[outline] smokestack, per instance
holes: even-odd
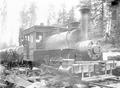
[[[82,6],[80,10],[81,16],[81,28],[82,26],[81,31],[81,35],[80,35],[82,38],[82,40],[88,40],[88,27],[89,23],[88,22],[89,18],[89,14],[90,10],[87,6],[83,6],[83,8]]]

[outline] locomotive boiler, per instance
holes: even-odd
[[[45,42],[44,45],[45,43],[45,49],[51,50],[52,49],[62,49],[71,48],[75,47],[75,44],[79,42],[88,40],[89,39],[88,36],[88,27],[89,23],[88,25],[89,21],[88,23],[89,17],[89,9],[85,7],[84,7],[80,10],[81,12],[81,20],[80,24],[77,25],[77,27],[74,27],[74,24],[70,24],[73,26],[70,28],[68,28],[69,31],[64,32],[56,34],[53,35],[48,37]]]

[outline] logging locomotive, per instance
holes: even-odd
[[[60,62],[60,60],[64,58],[68,59],[74,59],[77,61],[95,61],[102,60],[102,53],[101,48],[98,41],[96,40],[89,40],[88,36],[89,14],[89,8],[85,7],[84,7],[80,10],[81,14],[81,23],[77,22],[71,23],[70,27],[66,28],[62,28],[53,26],[38,26],[36,25],[23,31],[22,35],[23,39],[24,40],[21,40],[24,47],[22,47],[20,46],[16,51],[20,52],[24,54],[24,58],[22,58],[26,61],[31,61],[37,64],[43,64],[41,63],[51,64],[57,62],[57,61]]]
[[[25,58],[25,60],[30,60],[36,63],[40,64],[44,63],[49,64],[54,61],[59,61],[63,58],[70,59],[74,59],[78,61],[95,61],[102,60],[102,53],[101,48],[98,41],[96,40],[90,40],[88,37],[89,13],[89,8],[85,7],[84,7],[80,10],[81,14],[81,23],[77,22],[71,23],[70,27],[66,28],[62,28],[53,26],[38,26],[36,25],[23,31],[24,38],[23,43],[25,50],[24,54]]]
[[[0,51],[0,55],[3,52],[7,51],[11,51],[12,50],[19,54],[25,56],[23,57],[18,58],[24,60],[22,61],[27,61],[29,65],[32,65],[31,61],[32,62],[38,65],[44,66],[42,67],[45,68],[49,68],[46,70],[49,70],[54,73],[58,75],[62,75],[60,77],[64,76],[62,77],[64,78],[69,75],[70,76],[69,74],[65,74],[67,73],[71,73],[79,75],[79,81],[84,80],[86,80],[84,78],[88,77],[92,77],[95,75],[103,75],[108,76],[105,74],[111,74],[113,69],[115,68],[114,63],[110,62],[110,63],[106,61],[104,64],[103,57],[102,50],[101,51],[100,41],[96,40],[90,40],[88,37],[88,27],[89,21],[88,23],[89,15],[89,9],[85,7],[84,7],[80,10],[81,12],[81,25],[77,24],[80,22],[76,22],[71,24],[72,26],[66,29],[67,28],[62,28],[50,26],[38,26],[36,25],[23,31],[23,35],[24,37],[22,41],[23,46],[18,46],[20,47],[6,49],[2,51]],[[73,81],[77,80],[77,79],[73,77],[77,75],[70,75],[73,76],[70,80],[73,79]],[[56,68],[53,68],[53,66],[47,66],[50,65],[55,65],[54,67],[58,66],[57,70]],[[85,85],[85,88],[87,88],[86,86],[87,84],[82,83],[78,82],[81,84]],[[48,64],[46,65],[42,65],[40,64]],[[60,63],[61,61],[62,63],[62,64]],[[103,60],[103,63],[100,62],[102,62]]]

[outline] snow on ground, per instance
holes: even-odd
[[[110,52],[104,52],[103,55],[103,60],[108,60],[108,56],[115,56],[120,55],[120,52],[114,52],[108,51]]]
[[[120,54],[120,52],[114,52],[108,51],[110,52],[104,52],[103,55],[103,60],[108,60],[108,57],[111,56],[111,57],[114,56],[119,56]],[[120,61],[115,61],[116,65],[116,66],[120,66]]]
[[[120,83],[116,83],[108,85],[109,86],[115,88],[120,88]]]

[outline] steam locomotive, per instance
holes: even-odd
[[[73,26],[71,28],[67,28],[70,30],[54,34],[46,37],[42,42],[42,45],[45,47],[42,49],[38,49],[34,50],[33,55],[32,53],[33,58],[33,62],[40,63],[40,64],[44,62],[49,64],[52,61],[60,61],[62,57],[63,58],[70,59],[75,59],[77,61],[95,61],[102,60],[102,52],[100,44],[101,43],[97,40],[90,40],[88,37],[88,31],[89,9],[85,7],[84,6],[81,10],[81,24],[77,24],[77,28],[75,23],[70,24]]]
[[[102,60],[102,55],[101,46],[100,46],[98,41],[94,40],[89,40],[88,37],[88,27],[89,13],[89,9],[87,8],[82,8],[81,11],[81,25],[77,24],[77,28],[76,25],[76,23],[71,24],[72,26],[72,28],[68,28],[69,30],[62,32],[53,34],[44,38],[41,43],[41,41],[37,44],[40,45],[42,43],[43,48],[41,49],[36,49],[37,45],[36,40],[35,42],[34,40],[33,43],[29,43],[30,46],[30,44],[32,45],[36,44],[36,46],[31,47],[33,48],[27,46],[21,47],[21,46],[17,49],[15,50],[19,53],[24,53],[24,60],[29,57],[30,58],[26,60],[28,60],[32,61],[32,62],[40,64],[44,63],[48,64],[52,63],[56,61],[60,62],[60,60],[64,58],[68,59],[75,59],[77,61],[95,61]],[[47,28],[47,26],[39,26],[42,28]],[[39,29],[38,27],[36,34],[37,34]],[[31,30],[27,29],[30,33],[31,33]],[[33,33],[35,30],[34,28]],[[46,29],[42,30],[45,31],[45,30]],[[51,28],[50,26],[49,28]]]

